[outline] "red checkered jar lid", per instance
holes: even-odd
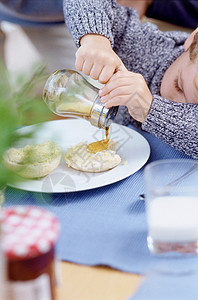
[[[39,256],[50,251],[55,244],[57,240],[59,233],[60,226],[58,221],[56,217],[50,212],[42,208],[30,206],[18,206],[1,209],[2,234],[2,247],[3,251],[8,259],[13,260],[23,259],[27,259]]]

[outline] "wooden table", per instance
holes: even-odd
[[[142,276],[124,272],[119,271],[106,267],[96,266],[98,267],[93,267],[75,264],[67,262],[60,262],[60,283],[56,290],[57,294],[56,300],[125,300],[134,293],[138,286],[141,282]]]

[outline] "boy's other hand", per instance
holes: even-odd
[[[110,80],[99,92],[100,97],[102,102],[105,103],[105,107],[109,108],[113,106],[123,105],[127,107],[130,115],[136,120],[142,123],[146,122],[145,121],[151,105],[153,97],[142,75],[135,73],[127,71],[120,71],[115,73]]]
[[[91,78],[99,81],[99,82],[104,84],[109,81],[112,76],[116,71],[121,70],[126,70],[121,60],[113,50],[110,41],[105,37],[101,35],[93,34],[88,34],[84,36],[80,40],[81,45],[76,53],[76,60],[75,65],[77,70],[82,72],[86,75],[90,76]]]

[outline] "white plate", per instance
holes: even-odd
[[[110,138],[119,142],[120,146],[117,152],[122,157],[122,163],[113,169],[102,173],[89,173],[77,171],[71,168],[67,167],[66,163],[62,160],[59,166],[51,173],[45,177],[33,180],[25,179],[21,182],[9,185],[13,187],[29,191],[38,192],[50,193],[73,192],[91,189],[107,185],[123,179],[129,176],[137,171],[145,164],[149,157],[150,153],[150,147],[146,139],[134,130],[118,124],[112,124],[110,127]],[[23,140],[18,146],[22,147],[27,144],[40,143],[49,140],[56,142],[61,146],[63,153],[64,153],[66,149],[80,142],[92,142],[105,138],[105,131],[101,129],[98,129],[85,120],[77,119],[67,119],[65,120],[61,120],[46,122],[40,125],[39,129],[33,138]],[[33,125],[19,129],[18,132],[24,133],[28,132],[37,125]]]

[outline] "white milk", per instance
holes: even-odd
[[[198,197],[176,196],[165,196],[163,197],[157,197],[148,204],[148,221],[149,235],[154,241],[165,242],[181,242],[198,241]]]

